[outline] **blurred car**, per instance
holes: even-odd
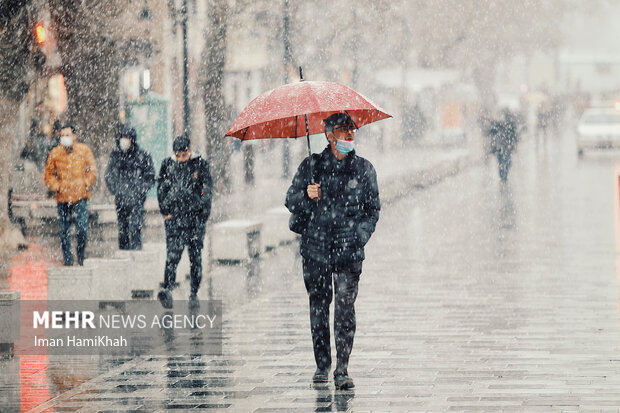
[[[597,149],[620,148],[620,112],[612,108],[592,108],[584,111],[579,121],[577,128],[577,147],[579,155],[582,155],[585,149]]]

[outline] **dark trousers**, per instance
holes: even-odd
[[[315,360],[318,368],[327,370],[331,365],[331,355],[329,313],[329,308],[335,292],[334,319],[334,329],[337,357],[337,363],[334,375],[347,375],[348,363],[353,344],[356,327],[356,322],[354,304],[357,296],[359,279],[362,269],[362,262],[352,263],[338,266],[323,264],[304,258],[303,263],[304,282],[309,296],[311,330]]]
[[[87,229],[88,211],[87,209],[88,203],[87,199],[83,199],[75,203],[57,203],[59,231],[64,262],[65,265],[73,265],[73,258],[71,242],[70,229],[73,215],[75,215],[75,221],[77,240],[77,248],[76,248],[78,264],[83,265],[87,240]]]
[[[202,277],[202,265],[201,258],[206,225],[204,222],[197,222],[191,226],[180,226],[175,222],[167,219],[165,222],[166,235],[167,257],[164,278],[164,288],[169,290],[173,289],[175,284],[177,267],[186,246],[187,246],[190,263],[191,285],[191,292],[195,293],[198,291]]]
[[[117,216],[119,249],[124,250],[138,250],[142,249],[141,234],[144,218],[144,208],[142,204],[130,205],[120,205],[116,205]]]
[[[499,173],[501,180],[504,181],[506,180],[511,166],[511,151],[499,151],[497,154]]]

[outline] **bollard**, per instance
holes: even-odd
[[[105,258],[89,258],[84,261],[84,266],[92,269],[93,284],[91,299],[105,302],[110,301],[123,300],[127,300],[131,298],[131,290],[128,289],[128,275],[132,266],[132,261],[128,258],[111,259]]]
[[[153,292],[160,278],[159,274],[163,271],[159,264],[160,254],[156,251],[146,250],[120,250],[116,252],[116,257],[129,259],[131,262],[129,271],[127,273],[127,283],[126,285],[127,291],[131,292],[131,298],[149,298],[153,296]]]
[[[263,224],[257,221],[239,220],[229,220],[213,225],[211,237],[211,248],[212,258],[220,263],[239,262],[245,262],[259,256],[262,250],[260,234]]]
[[[163,273],[166,261],[166,242],[162,243],[144,243],[142,251],[146,251],[152,253],[156,258],[154,262],[150,263],[152,269],[156,272],[163,277]]]
[[[283,206],[267,210],[264,216],[264,225],[261,234],[261,239],[266,251],[283,244],[289,243],[295,240],[295,234],[290,230],[288,225],[290,216],[291,215],[287,208]]]
[[[88,300],[92,296],[93,278],[93,273],[92,268],[83,266],[63,266],[59,267],[53,267],[48,269],[48,291],[47,296],[48,300]]]
[[[0,291],[0,358],[12,358],[14,354],[14,343],[19,340],[20,334],[20,291]]]

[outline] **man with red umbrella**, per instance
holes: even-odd
[[[355,387],[353,381],[348,375],[348,364],[354,338],[356,323],[354,306],[364,258],[364,247],[374,231],[379,217],[380,203],[375,169],[369,161],[356,155],[354,148],[354,139],[357,126],[348,113],[335,113],[324,120],[324,131],[329,144],[322,153],[309,156],[300,165],[287,194],[286,205],[298,222],[296,230],[301,234],[300,252],[303,258],[303,276],[309,299],[312,340],[317,369],[313,377],[315,383],[327,382],[332,360],[330,341],[329,306],[335,295],[334,329],[337,358],[334,380],[337,389],[347,389]]]

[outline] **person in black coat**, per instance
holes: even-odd
[[[144,218],[144,205],[147,193],[154,184],[155,180],[155,172],[152,159],[149,153],[139,148],[136,139],[136,132],[134,128],[122,125],[117,132],[116,139],[116,148],[112,151],[105,173],[105,181],[110,192],[114,195],[117,214],[118,229],[119,233],[118,238],[119,248],[123,250],[139,250],[143,247],[141,235]]]
[[[512,154],[517,145],[519,136],[519,124],[518,117],[508,109],[504,109],[501,114],[498,120],[491,121],[487,133],[491,141],[491,153],[497,156],[498,164],[499,174],[502,181],[506,181],[511,165]]]
[[[303,272],[305,285],[309,295],[310,315],[314,353],[317,369],[313,377],[314,383],[327,382],[331,361],[329,307],[335,290],[334,328],[337,356],[337,363],[334,375],[336,388],[345,389],[355,387],[347,371],[356,327],[354,303],[358,292],[358,284],[364,258],[364,247],[373,233],[379,217],[380,204],[376,173],[370,161],[356,155],[354,148],[355,123],[347,113],[337,113],[325,119],[325,133],[329,144],[323,152],[307,158],[302,162],[287,193],[286,206],[292,214],[291,229],[301,234],[300,252],[303,258]]]
[[[171,306],[171,296],[170,291],[176,287],[176,270],[184,249],[187,245],[190,260],[191,288],[190,300],[196,300],[196,296],[202,277],[202,269],[201,256],[205,232],[206,222],[210,215],[212,195],[212,181],[207,161],[192,152],[189,138],[183,135],[176,138],[173,143],[173,150],[175,154],[175,159],[169,158],[163,161],[158,180],[158,198],[160,211],[164,218],[166,235],[167,257],[164,276],[163,289],[158,296],[163,305],[167,308]]]

